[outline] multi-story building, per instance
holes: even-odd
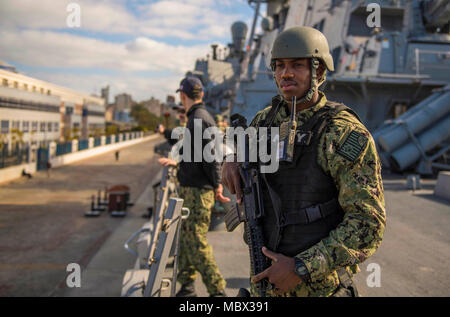
[[[8,144],[9,148],[20,139],[20,143],[41,145],[54,141],[62,141],[76,137],[83,139],[95,134],[100,129],[104,130],[105,122],[105,102],[102,98],[85,94],[11,71],[0,69],[0,110],[1,138],[0,142]]]
[[[115,105],[113,104],[109,104],[106,106],[105,115],[105,120],[106,122],[110,122],[114,120],[114,113]]]
[[[103,88],[101,88],[101,96],[105,101],[105,105],[108,105],[109,103],[109,95],[110,87],[109,85]]]
[[[123,94],[116,95],[114,104],[109,105],[113,107],[108,112],[107,117],[111,113],[112,120],[111,121],[127,123],[132,123],[133,119],[130,117],[131,109],[135,103],[133,100],[131,95],[125,93],[121,93]]]
[[[120,94],[115,96],[115,104],[116,108],[115,111],[118,112],[125,110],[130,110],[133,104],[132,96],[128,94],[124,93]]]
[[[143,101],[141,103],[148,111],[154,114],[158,117],[162,116],[163,114],[163,104],[157,99],[153,97],[152,96],[149,100]]]
[[[5,86],[0,86],[0,108],[1,138],[0,142],[4,144],[8,144],[9,148],[15,144],[41,143],[48,142],[59,139],[60,135],[61,118],[60,109],[60,98],[52,95],[35,93]]]
[[[131,123],[133,120],[130,115],[131,113],[132,112],[128,109],[124,109],[126,110],[116,111],[114,114],[114,120],[116,121],[128,123]]]

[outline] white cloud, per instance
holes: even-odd
[[[236,13],[228,13],[222,12],[216,2],[211,0],[191,1],[185,1],[183,2],[171,0],[164,0],[159,2],[143,5],[141,7],[142,13],[144,20],[139,29],[145,33],[151,31],[150,35],[159,36],[155,30],[166,30],[160,33],[166,36],[177,37],[183,39],[194,39],[207,41],[218,38],[224,39],[230,37],[230,27],[232,23],[240,18],[240,14]]]
[[[139,0],[20,0],[10,1],[0,0],[0,58],[15,64],[31,66],[33,70],[28,75],[74,89],[90,93],[107,84],[111,85],[113,93],[129,92],[138,100],[147,99],[152,95],[163,100],[168,93],[173,94],[182,76],[189,70],[194,68],[195,60],[210,54],[212,42],[219,43],[231,38],[230,25],[241,16],[229,10],[236,2],[227,0],[162,0],[144,4]],[[67,32],[66,20],[68,13],[65,8],[71,1],[81,5],[81,32]],[[111,35],[124,34],[131,40],[124,42],[107,41]],[[190,41],[196,45],[173,44],[174,38]],[[66,69],[71,75],[64,75]],[[173,39],[168,43],[167,38]]]
[[[2,56],[6,59],[12,60],[25,65],[51,67],[83,67],[81,68],[94,67],[112,69],[120,69],[123,58],[126,54],[125,48],[123,46],[98,40],[62,33],[58,33],[47,31],[35,31],[31,30],[19,31],[5,31],[0,33],[2,39],[0,46],[2,52]]]
[[[18,0],[14,1],[2,1],[0,13],[0,26],[23,26],[31,28],[39,28],[43,27],[48,28],[61,28],[66,27],[66,18],[67,16],[66,7],[69,2],[62,1],[44,0],[39,1],[29,0]]]
[[[126,1],[116,0],[101,1],[97,0],[78,0],[74,1],[66,0],[59,1],[49,0],[16,0],[14,1],[2,1],[0,13],[0,27],[19,27],[44,30],[53,29],[68,29],[66,22],[67,17],[70,13],[66,11],[67,5],[72,2],[79,3],[81,10],[81,31],[92,31],[107,34],[121,34],[151,36],[162,38],[168,36],[175,38],[186,39],[211,40],[218,36],[222,38],[229,37],[229,25],[240,18],[240,13],[223,13],[220,8],[228,5],[226,1],[220,0],[165,0],[144,4],[137,4],[137,17],[127,8]],[[201,36],[196,33],[200,30]]]
[[[167,44],[143,37],[139,37],[127,43],[113,43],[69,34],[46,31],[0,31],[0,46],[1,58],[12,62],[35,67],[55,68],[61,70],[70,69],[73,73],[73,69],[86,70],[90,73],[98,71],[99,75],[53,75],[44,71],[29,74],[30,76],[49,81],[76,90],[80,89],[85,92],[91,92],[86,87],[100,87],[100,83],[109,84],[116,88],[117,93],[127,91],[139,99],[148,98],[152,95],[161,97],[173,92],[184,74],[188,71],[193,69],[197,58],[205,57],[210,51],[209,45],[184,46]],[[155,72],[153,76],[143,77],[142,72]],[[100,75],[105,72],[116,74],[110,76]]]
[[[168,0],[164,0],[148,5],[147,9],[149,15],[154,16],[152,15],[160,16],[164,17],[171,16],[182,18],[186,16],[196,16],[200,15],[199,7],[191,4],[182,3],[174,1]]]
[[[1,39],[0,46],[3,59],[15,61],[21,64],[33,66],[73,68],[92,68],[123,71],[169,70],[175,72],[184,72],[193,67],[195,59],[206,55],[209,50],[209,45],[177,46],[167,44],[143,37],[139,37],[129,43],[113,43],[69,34],[46,31],[17,31],[0,32]]]
[[[181,75],[166,75],[155,78],[139,76],[133,73],[124,72],[116,75],[79,75],[73,74],[69,75],[61,73],[36,72],[32,74],[28,74],[55,84],[89,94],[95,93],[99,96],[100,88],[110,85],[110,102],[114,101],[114,96],[121,93],[130,93],[135,101],[141,101],[149,99],[153,97],[165,102],[167,94],[176,95],[175,91],[182,77]]]
[[[66,21],[71,12],[66,10],[68,4],[74,2],[80,5],[81,11],[81,26],[83,30],[102,31],[109,33],[131,33],[137,27],[133,15],[128,13],[120,2],[110,1],[79,0],[75,1],[63,0],[64,1],[46,0],[16,0],[14,1],[2,1],[0,13],[0,25],[5,26],[24,27],[34,29],[64,29],[68,28]]]
[[[79,2],[81,9],[81,14],[82,28],[89,30],[114,34],[115,33],[134,33],[138,28],[139,21],[131,14],[127,12],[122,3],[114,3],[114,1],[99,1],[85,0]]]

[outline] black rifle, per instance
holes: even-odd
[[[259,163],[250,163],[249,158],[249,137],[247,133],[245,136],[245,160],[241,165],[239,170],[242,180],[243,190],[242,205],[237,204],[226,213],[225,218],[226,227],[228,232],[232,232],[241,222],[245,222],[245,233],[246,241],[249,247],[251,266],[251,274],[254,275],[261,273],[270,266],[267,257],[261,252],[264,245],[262,230],[261,219],[264,215],[264,210],[262,194],[260,183]],[[247,129],[246,119],[242,116],[238,114],[231,115],[231,124],[234,128],[241,127]],[[257,283],[257,291],[261,297],[265,297],[266,291],[271,284],[265,279]],[[241,296],[247,292],[242,289],[238,292]]]

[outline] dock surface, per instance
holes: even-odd
[[[0,186],[0,296],[120,296],[122,280],[126,270],[134,268],[135,258],[124,250],[123,245],[127,238],[149,220],[141,217],[152,203],[152,186],[160,169],[153,147],[162,142],[162,137],[129,147],[120,151],[120,160],[116,161],[113,152],[51,170],[49,178],[45,172],[38,173],[31,179],[22,179]],[[450,296],[450,273],[448,268],[450,263],[450,202],[433,196],[436,179],[422,179],[422,189],[413,191],[406,189],[406,176],[388,174],[383,176],[387,215],[387,225],[382,245],[373,256],[361,265],[361,272],[354,278],[362,296]],[[234,297],[240,287],[248,287],[249,265],[248,250],[242,239],[242,230],[241,226],[231,234],[222,229],[208,232],[208,237],[220,270],[227,283],[226,294]],[[111,186],[117,184],[125,184],[131,187],[131,200],[136,203],[125,218],[113,218],[104,213],[99,218],[87,218],[82,215],[90,208],[90,197],[106,186]],[[81,267],[81,288],[69,288],[66,283],[68,274],[66,270],[68,263],[78,263]],[[199,274],[195,285],[199,296],[208,296]],[[380,284],[373,286],[373,269],[374,265],[380,268]]]
[[[124,184],[130,187],[131,201],[136,200],[152,180],[159,169],[153,150],[154,145],[163,142],[163,138],[159,138],[121,149],[118,162],[115,158],[114,151],[50,170],[49,177],[45,171],[36,173],[31,179],[23,178],[0,186],[0,296],[60,296],[66,291],[66,268],[69,263],[78,263],[83,271],[95,255],[111,237],[114,232],[129,218],[138,217],[142,220],[141,215],[131,214],[124,218],[113,218],[103,213],[99,218],[85,218],[84,213],[90,209],[91,195],[97,195],[97,191],[118,184]],[[121,246],[117,246],[118,255],[125,252]]]

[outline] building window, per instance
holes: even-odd
[[[29,121],[23,121],[22,124],[22,131],[26,133],[29,132]]]
[[[23,86],[24,90],[28,90],[28,84],[24,84]]]
[[[8,80],[6,79],[2,79],[2,85],[4,86],[8,86]]]
[[[36,86],[33,86],[32,91],[35,92],[36,92],[37,89]]]
[[[43,94],[44,94],[44,88],[40,88],[40,93]]]
[[[10,133],[9,132],[9,121],[7,120],[2,120],[1,123],[1,133],[6,134]]]
[[[15,81],[14,84],[14,88],[18,88],[19,85],[17,81]]]
[[[52,132],[52,122],[48,122],[47,125],[47,130],[48,132]]]
[[[47,90],[47,95],[51,95],[51,91],[49,90]]]
[[[72,115],[74,111],[73,107],[66,107],[65,110],[66,115]]]
[[[58,122],[54,122],[54,131],[57,132],[59,131],[59,123]]]
[[[20,130],[20,121],[12,121],[12,129]]]
[[[32,132],[37,132],[38,127],[38,123],[37,121],[33,121],[32,124]]]
[[[40,125],[40,132],[45,132],[46,124],[45,122],[41,122]]]

